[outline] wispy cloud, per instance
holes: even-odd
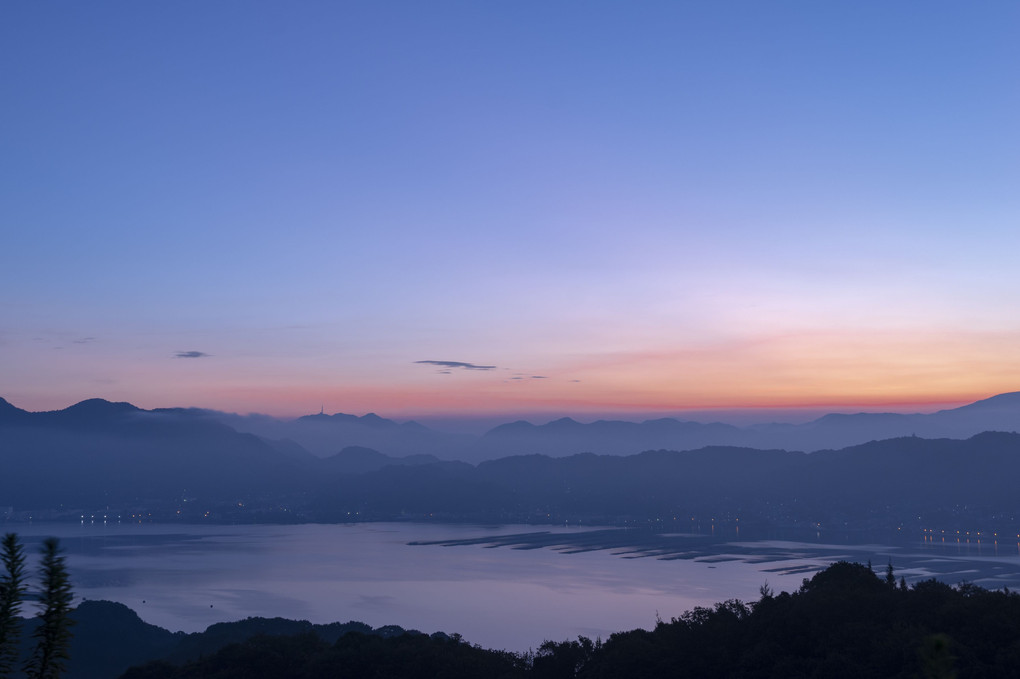
[[[467,370],[494,370],[498,366],[490,365],[480,365],[467,362],[455,361],[425,360],[415,361],[416,364],[425,364],[432,365],[444,368],[459,368]]]
[[[73,343],[78,344],[87,344],[96,341],[96,338],[89,336],[91,337],[85,337],[74,340],[73,339]]]
[[[200,358],[209,357],[210,355],[206,353],[199,351],[180,351],[175,354],[174,358]]]

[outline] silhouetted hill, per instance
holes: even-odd
[[[16,407],[4,399],[0,397],[0,423],[9,422],[15,422],[28,415],[28,412]]]
[[[100,425],[104,422],[116,419],[128,415],[142,412],[140,409],[129,403],[123,402],[111,402],[101,399],[95,398],[79,402],[61,411],[51,411],[38,414],[40,420],[50,419],[61,424],[75,424],[79,426],[90,427]]]
[[[142,621],[135,612],[123,604],[107,601],[84,601],[71,611],[70,617],[74,622],[69,650],[67,679],[93,679],[118,676],[131,666],[163,657],[185,638],[184,633],[174,633]],[[39,623],[39,618],[30,617],[22,620],[22,631],[20,639],[20,658],[29,658],[37,640],[32,636]],[[24,674],[14,674],[20,678]]]
[[[343,477],[324,485],[315,505],[315,516],[328,520],[391,518],[439,518],[513,523],[531,521],[609,523],[625,520],[668,521],[675,517],[696,516],[780,525],[814,525],[862,527],[1017,527],[1019,519],[1013,480],[1020,471],[1020,434],[985,433],[964,441],[910,437],[874,442],[842,450],[808,453],[729,447],[710,447],[689,451],[650,451],[630,456],[582,454],[559,458],[540,455],[512,456],[472,466],[452,463],[405,467],[389,467],[352,477]]]
[[[383,418],[373,413],[369,413],[363,416],[358,416],[341,413],[330,415],[322,413],[313,415],[303,416],[296,419],[295,422],[300,423],[306,423],[355,424],[377,429],[397,429],[401,426],[392,420]]]
[[[356,446],[351,446],[345,448],[338,453],[323,460],[324,467],[332,471],[353,474],[360,474],[372,471],[376,471],[390,465],[417,465],[438,463],[439,459],[431,455],[416,455],[404,457],[396,457],[385,455],[372,449]]]
[[[60,411],[28,413],[0,421],[0,454],[5,472],[0,478],[0,505],[39,507],[72,507],[78,505],[130,505],[151,500],[189,497],[244,498],[263,492],[289,492],[301,487],[303,481],[296,461],[252,434],[241,434],[223,424],[182,411],[143,411],[132,406],[93,399]]]
[[[74,620],[66,677],[70,679],[99,679],[119,676],[131,666],[158,660],[174,663],[187,663],[215,653],[228,645],[242,643],[260,635],[281,637],[309,634],[330,645],[348,633],[387,638],[408,634],[425,636],[420,632],[390,625],[374,629],[369,625],[359,622],[318,624],[281,618],[267,618],[255,617],[233,622],[217,623],[198,633],[173,632],[145,622],[132,610],[122,604],[108,601],[84,601],[71,611],[70,617]],[[37,640],[32,636],[39,623],[37,617],[22,619],[20,658],[29,658]],[[437,639],[447,639],[446,635],[440,632],[432,636]]]
[[[159,409],[147,411],[128,404],[92,399],[59,411],[27,412],[4,402],[0,409],[0,508],[91,512],[109,509],[116,513],[158,509],[164,519],[167,512],[187,518],[206,517],[205,511],[222,520],[227,509],[235,520],[243,513],[248,519],[299,520],[290,508],[309,504],[322,486],[341,476],[382,469],[388,465],[425,465],[439,462],[433,455],[390,456],[365,448],[349,448],[326,460],[315,456],[293,441],[264,439],[249,433],[240,433],[203,411],[191,409]]]
[[[908,586],[897,579],[891,563],[882,578],[865,565],[841,561],[817,573],[794,592],[775,593],[763,586],[759,600],[748,603],[731,600],[682,612],[648,630],[638,629],[616,633],[606,640],[577,639],[543,642],[535,654],[517,654],[483,649],[444,635],[405,634],[373,637],[356,631],[328,640],[297,625],[282,634],[260,634],[215,650],[183,666],[159,661],[128,670],[123,679],[180,679],[200,677],[263,677],[270,679],[297,677],[385,677],[389,679],[502,677],[520,679],[628,679],[648,677],[769,679],[775,677],[879,677],[892,679],[920,677],[1020,677],[1020,595],[963,584],[954,588],[931,579]]]
[[[69,673],[69,677],[112,677],[124,671],[127,667],[158,657],[162,657],[184,639],[184,633],[172,633],[162,628],[142,621],[133,610],[121,604],[107,601],[86,601],[79,604],[71,616],[76,622],[73,631],[70,653],[75,671]]]
[[[648,631],[639,630],[613,635],[605,644],[586,653],[569,642],[544,646],[534,668],[554,670],[573,659],[577,677],[606,678],[648,676],[709,679],[739,677],[750,679],[773,677],[1017,677],[1020,658],[1020,596],[968,586],[953,588],[933,580],[920,582],[909,588],[896,582],[894,573],[881,579],[866,566],[840,561],[806,581],[797,593],[768,594],[752,604],[730,601],[687,612]],[[541,676],[572,676],[552,671]]]
[[[344,623],[314,624],[308,621],[279,618],[250,617],[240,621],[217,623],[210,626],[203,632],[188,634],[178,633],[175,645],[161,652],[158,657],[177,663],[188,662],[213,653],[226,645],[244,642],[252,637],[260,635],[287,636],[305,634],[313,634],[327,643],[333,643],[342,636],[351,632],[386,637],[406,633],[405,629],[392,625],[374,629],[369,625],[354,621]],[[421,634],[412,629],[411,633]]]

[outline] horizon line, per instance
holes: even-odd
[[[21,407],[2,395],[0,399],[25,412],[57,412],[91,400],[99,400],[111,403],[126,403],[145,411],[179,409],[209,410],[242,417],[261,416],[284,420],[290,420],[308,416],[351,415],[357,417],[372,415],[400,422],[423,420],[440,421],[518,421],[529,418],[552,421],[567,418],[579,421],[596,421],[602,419],[613,419],[631,421],[689,416],[729,416],[741,419],[756,415],[780,414],[797,415],[854,414],[858,413],[929,414],[942,410],[960,407],[1006,394],[1019,393],[1011,391],[975,397],[939,398],[899,400],[883,399],[872,401],[841,402],[835,399],[827,399],[822,402],[797,401],[791,404],[727,405],[662,408],[611,408],[550,408],[532,409],[512,408],[500,411],[442,411],[383,414],[386,410],[375,408],[359,413],[343,410],[327,413],[321,402],[319,411],[310,410],[299,414],[289,413],[276,413],[254,410],[244,412],[216,407],[188,405],[139,405],[135,401],[97,396],[78,400],[63,407],[34,410]]]

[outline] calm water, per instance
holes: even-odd
[[[460,632],[471,643],[514,650],[534,649],[545,639],[606,636],[616,631],[653,626],[657,615],[666,620],[693,607],[733,598],[754,600],[766,580],[775,591],[796,589],[805,576],[837,559],[874,562],[878,572],[890,560],[908,580],[935,575],[951,583],[963,579],[990,587],[1020,587],[1020,545],[996,540],[934,542],[921,538],[890,544],[829,544],[824,541],[756,540],[671,534],[525,526],[472,526],[396,523],[278,526],[87,524],[10,524],[2,530],[19,532],[32,553],[43,536],[58,536],[66,550],[77,597],[122,601],[147,621],[172,630],[199,631],[213,623],[253,616],[277,616],[321,622],[357,620],[376,626],[394,624],[426,631]]]

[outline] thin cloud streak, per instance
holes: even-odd
[[[209,357],[211,355],[200,351],[178,351],[174,357],[175,358],[185,358],[189,359]]]
[[[417,364],[425,364],[437,366],[445,368],[459,368],[467,370],[480,370],[484,371],[497,369],[497,366],[491,365],[480,365],[467,362],[455,361],[427,360],[414,361]]]

